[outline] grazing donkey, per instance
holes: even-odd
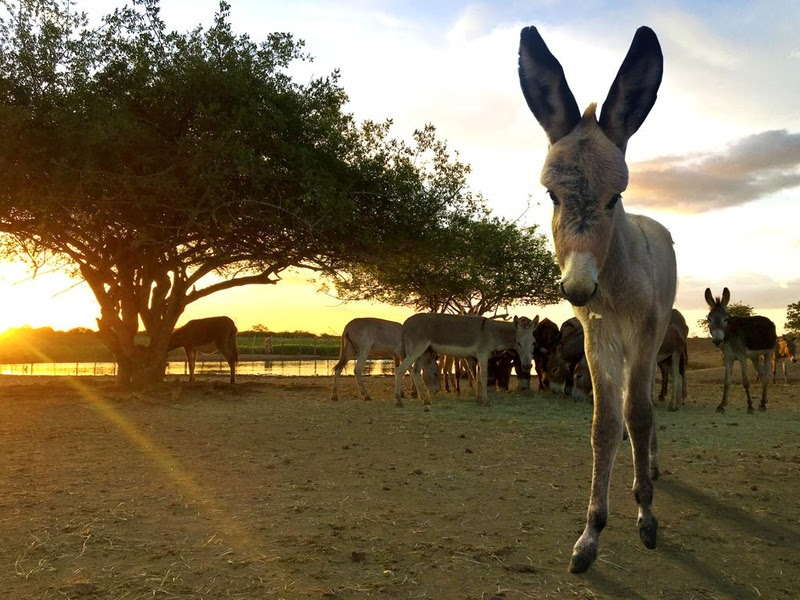
[[[235,383],[235,366],[238,360],[238,349],[236,340],[237,329],[232,319],[226,316],[219,316],[188,321],[184,326],[173,332],[169,340],[168,351],[178,348],[183,347],[186,354],[189,370],[189,381],[194,381],[196,360],[198,352],[209,353],[219,351],[226,360],[230,368],[230,384]]]
[[[607,522],[609,481],[617,448],[623,436],[623,418],[630,436],[634,467],[633,493],[638,505],[638,530],[646,548],[655,548],[658,522],[651,511],[653,481],[657,476],[657,449],[653,408],[653,392],[657,353],[667,327],[676,292],[676,265],[672,238],[665,227],[646,217],[626,214],[620,198],[629,181],[625,155],[628,139],[638,130],[655,102],[663,71],[662,52],[655,33],[645,26],[638,29],[604,103],[598,123],[595,104],[590,104],[582,116],[559,63],[534,26],[522,29],[519,56],[519,77],[527,104],[546,133],[550,146],[540,178],[554,204],[552,227],[556,256],[561,272],[560,291],[571,304],[585,331],[585,351],[594,389],[594,413],[592,429],[593,465],[591,491],[585,528],[574,547],[569,569],[573,574],[587,570],[597,556],[598,537]]]
[[[342,371],[349,361],[355,358],[356,362],[354,374],[360,395],[365,402],[372,400],[363,383],[363,370],[368,357],[394,358],[396,368],[404,357],[401,335],[402,331],[402,323],[383,319],[366,317],[352,319],[345,327],[341,336],[340,359],[333,367],[334,377],[331,394],[331,400],[338,401],[338,382]],[[435,356],[431,353],[425,353],[413,367],[418,371],[422,369],[425,383],[433,393],[439,392],[439,379],[438,368],[435,364]]]
[[[540,392],[549,389],[550,385],[547,368],[549,358],[555,350],[558,344],[560,338],[559,327],[552,321],[547,318],[543,318],[539,323],[534,334],[535,339],[535,343],[533,356],[534,360],[534,365],[538,380],[538,388]]]
[[[572,317],[564,322],[560,328],[558,345],[548,359],[547,368],[547,374],[550,390],[557,394],[571,395],[574,382],[574,372],[579,362],[585,357],[585,339],[583,327],[577,317]]]
[[[677,411],[680,404],[685,402],[688,392],[686,376],[686,367],[688,360],[687,340],[689,329],[684,317],[678,310],[673,308],[667,330],[658,353],[658,367],[660,371],[662,380],[659,396],[659,401],[665,401],[670,373],[671,372],[673,382],[671,399],[668,405],[668,410]]]
[[[782,366],[785,383],[788,383],[788,379],[786,367],[786,361],[790,359],[792,363],[797,363],[796,336],[784,336],[778,338],[776,347],[774,352],[772,366],[772,383],[776,383],[776,376],[778,364]]]
[[[534,342],[533,334],[538,323],[538,315],[533,320],[515,317],[513,323],[503,322],[479,316],[419,313],[407,318],[403,325],[402,335],[405,358],[396,371],[395,396],[397,406],[402,406],[401,393],[402,377],[412,364],[429,349],[437,353],[459,357],[474,357],[478,360],[479,382],[476,389],[478,403],[488,404],[488,364],[491,353],[514,348],[519,355],[523,370],[530,372]],[[431,404],[422,387],[417,375],[412,371],[415,384],[426,408]]]
[[[709,287],[705,292],[705,299],[710,309],[708,316],[708,323],[713,343],[722,349],[725,371],[725,376],[722,401],[717,408],[717,412],[724,412],[729,396],[733,364],[737,359],[741,365],[742,381],[746,393],[749,413],[754,412],[746,366],[747,359],[751,358],[760,376],[762,392],[759,410],[765,411],[767,402],[768,376],[767,372],[769,361],[775,350],[777,339],[775,324],[768,318],[761,316],[740,317],[728,315],[727,308],[730,298],[730,291],[726,286],[721,297],[714,298]]]
[[[573,382],[570,394],[575,401],[588,402],[593,403],[593,390],[590,373],[587,360],[584,354],[575,367],[573,374]]]

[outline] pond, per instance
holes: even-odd
[[[245,360],[238,362],[236,372],[240,375],[271,376],[326,376],[331,374],[337,359],[318,359],[249,361]],[[0,375],[63,376],[95,376],[116,374],[116,362],[87,362],[65,363],[0,364]],[[227,363],[221,360],[198,360],[196,364],[196,375],[209,374],[225,375],[230,372]],[[394,362],[389,359],[367,360],[364,374],[377,375],[392,375],[394,371]],[[184,361],[170,361],[167,366],[166,375],[188,375],[188,364]],[[344,375],[352,375],[356,362],[350,361],[343,371]]]

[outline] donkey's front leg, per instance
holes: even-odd
[[[730,391],[732,377],[733,359],[729,360],[727,356],[724,358],[725,374],[724,379],[723,396],[721,401],[716,410],[717,412],[722,413],[724,412],[727,405]]]
[[[488,370],[489,354],[477,356],[477,366],[479,373],[478,382],[478,389],[476,389],[476,393],[477,403],[488,406],[489,402],[488,397]]]
[[[419,356],[415,356],[413,353],[409,353],[401,363],[396,367],[395,372],[396,381],[395,382],[395,405],[399,407],[403,407],[402,394],[402,383],[405,373],[410,369],[414,362]],[[419,352],[420,357],[423,352]]]
[[[591,491],[585,528],[574,547],[569,567],[571,573],[580,573],[586,571],[596,558],[599,534],[606,525],[609,509],[609,484],[615,455],[623,433],[621,388],[617,379],[622,372],[621,358],[606,355],[602,364],[591,358],[590,367],[594,390],[594,406],[592,430],[593,465]],[[621,363],[612,365],[611,362]]]
[[[651,511],[653,495],[653,480],[658,477],[657,449],[656,432],[653,412],[652,383],[655,369],[653,365],[640,362],[632,369],[629,393],[626,395],[624,409],[626,425],[630,436],[634,467],[633,493],[638,506],[637,524],[642,542],[649,550],[656,547],[658,523]],[[673,381],[673,388],[680,382]]]

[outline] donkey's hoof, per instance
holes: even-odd
[[[669,407],[668,405],[668,411],[672,412],[676,412],[679,410],[678,406],[674,406],[670,405]]]
[[[330,400],[335,402],[338,401],[338,396],[336,395],[332,395],[330,399]]]
[[[652,550],[656,547],[657,537],[658,523],[654,516],[648,525],[640,525],[639,530],[641,540],[645,547]]]
[[[725,411],[725,410],[724,406],[721,405],[716,408],[716,412],[720,413],[724,413]]]
[[[650,470],[651,472],[651,480],[654,481],[658,480],[660,473],[659,468],[656,466],[652,466]]]
[[[428,403],[423,405],[423,411],[425,412],[429,412],[431,407],[432,406]]]
[[[402,399],[398,398],[396,398],[395,406],[398,407],[403,407],[404,405]]]
[[[368,394],[364,394],[363,399],[365,401],[373,401],[373,398],[367,393]]]
[[[586,572],[594,561],[596,556],[596,552],[583,551],[585,552],[576,552],[572,555],[568,569],[569,572],[573,574],[580,574]]]
[[[747,410],[748,414],[754,414],[755,412],[755,411],[752,406],[749,406]]]
[[[759,406],[759,411],[762,412],[766,412],[767,408],[765,404],[764,406],[763,404]]]

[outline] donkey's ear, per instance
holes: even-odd
[[[605,133],[624,153],[628,140],[639,128],[649,113],[655,102],[663,73],[663,57],[660,45],[654,32],[649,27],[640,27],[637,31],[627,54],[603,104],[599,124]]]
[[[730,292],[729,290],[726,286],[723,290],[721,301],[722,306],[725,307],[727,306],[730,300]]]
[[[576,101],[565,79],[562,66],[549,50],[535,27],[522,28],[520,39],[519,56],[519,77],[523,94],[529,107],[547,135],[551,145],[569,133],[578,123],[581,117]]]
[[[705,291],[705,299],[710,308],[714,308],[716,304],[712,293],[709,287]]]
[[[533,319],[531,323],[531,325],[534,330],[538,327],[539,321],[539,317],[537,314]]]

